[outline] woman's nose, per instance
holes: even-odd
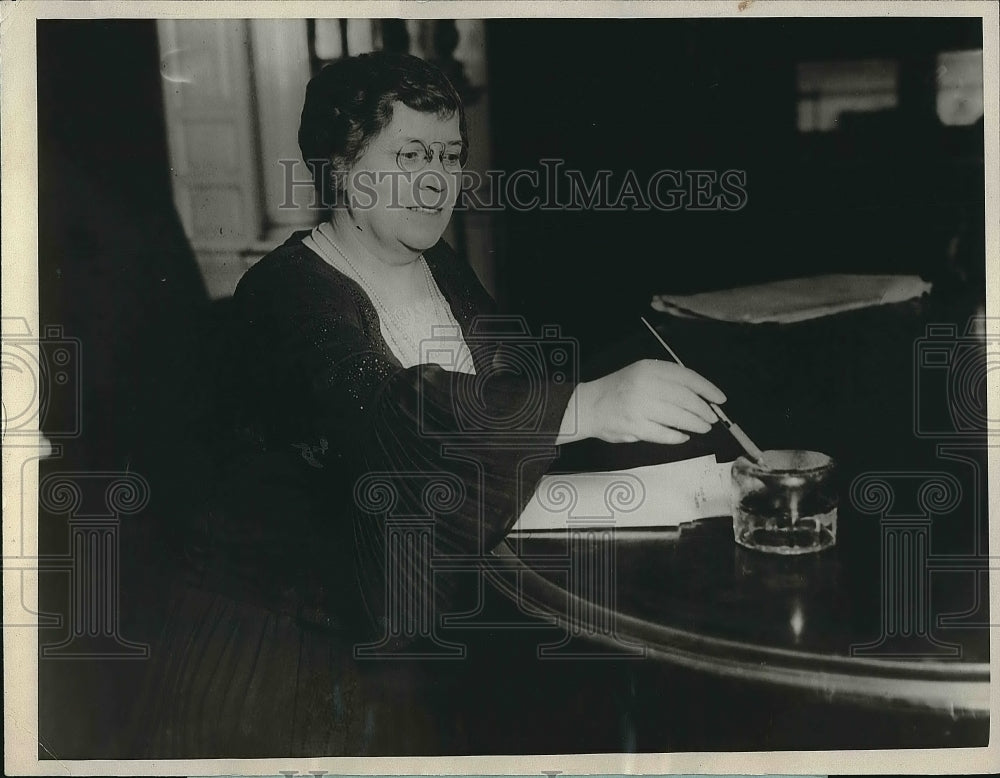
[[[436,157],[429,166],[422,171],[420,176],[419,185],[421,189],[428,189],[436,193],[444,191],[447,187],[447,174],[440,159]]]
[[[447,173],[444,166],[443,157],[443,151],[433,153],[428,168],[438,175],[433,177],[441,188],[445,185],[445,177]]]
[[[415,195],[420,205],[427,207],[444,207],[452,197],[452,189],[449,185],[446,174],[441,170],[429,167],[419,173],[419,179],[416,183]]]
[[[427,188],[436,192],[444,190],[444,183],[441,179],[434,175],[431,175],[426,178],[424,183]]]

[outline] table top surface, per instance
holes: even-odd
[[[989,713],[989,639],[985,433],[949,428],[933,415],[935,403],[955,402],[945,387],[935,396],[937,374],[921,368],[928,324],[941,323],[950,312],[912,303],[850,313],[793,325],[756,327],[658,319],[658,329],[691,366],[723,386],[730,398],[726,409],[764,448],[793,447],[825,451],[837,460],[840,498],[837,545],[824,551],[796,556],[769,555],[735,544],[731,517],[705,519],[673,529],[630,531],[575,530],[562,534],[512,535],[495,551],[499,568],[519,575],[502,575],[502,587],[570,626],[570,631],[623,656],[635,652],[702,670],[882,704],[927,707],[959,716]],[[724,446],[718,429],[691,448],[646,445],[614,446],[590,440],[565,454],[556,466],[563,471],[612,470],[699,454],[698,446]],[[639,337],[620,346],[605,368],[658,354]],[[958,346],[933,340],[927,345],[979,365],[979,344],[961,341],[961,321]]]

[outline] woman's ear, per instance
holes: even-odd
[[[348,179],[345,162],[342,158],[335,156],[329,160],[329,166],[325,180],[328,187],[329,187],[325,204],[332,208],[338,207],[349,203],[347,187]]]

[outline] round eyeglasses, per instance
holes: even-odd
[[[397,164],[400,169],[409,173],[414,173],[423,169],[433,161],[436,152],[444,170],[451,173],[460,172],[466,158],[466,149],[464,145],[459,143],[446,144],[439,142],[432,143],[429,147],[419,140],[414,140],[403,146],[397,153]]]

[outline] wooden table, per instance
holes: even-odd
[[[771,731],[760,747],[793,748],[985,745],[988,734],[989,666],[985,454],[992,439],[975,423],[978,398],[985,398],[985,358],[997,362],[995,346],[966,337],[962,310],[928,299],[791,325],[753,326],[659,319],[658,330],[690,366],[717,382],[729,394],[728,411],[762,447],[810,448],[831,454],[838,461],[841,499],[837,545],[823,552],[795,557],[771,556],[735,545],[730,517],[701,520],[677,530],[626,531],[578,529],[556,537],[511,536],[494,552],[494,581],[523,611],[553,618],[563,627],[565,639],[539,647],[539,658],[574,655],[638,661],[636,667],[660,666],[683,670],[671,678],[704,678],[716,689],[769,698],[764,710],[797,720],[786,739]],[[613,446],[593,441],[566,447],[558,468],[567,471],[619,469],[689,456],[729,444],[715,432],[687,447]],[[638,358],[659,356],[655,340],[637,329],[637,336],[602,355],[593,369],[598,374]],[[722,713],[715,737],[703,733],[691,747],[746,748],[738,718]],[[872,741],[847,733],[866,726],[880,728]]]

